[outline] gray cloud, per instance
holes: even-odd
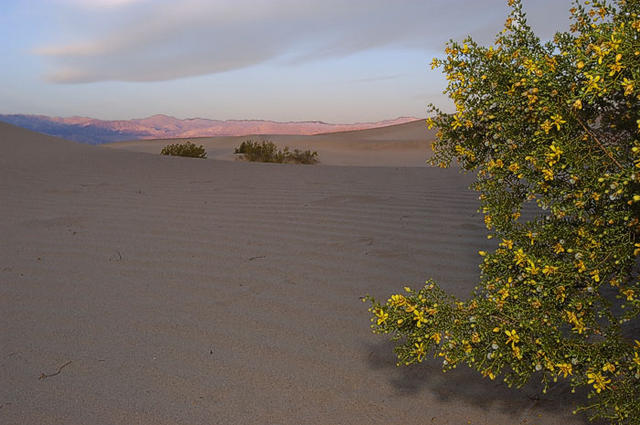
[[[57,83],[74,83],[104,81],[159,81],[222,72],[246,67],[286,56],[290,63],[344,56],[368,49],[398,47],[441,51],[445,41],[451,38],[458,39],[470,34],[487,43],[499,31],[507,12],[506,0],[328,0],[228,0],[140,1],[105,1],[111,5],[109,30],[94,34],[87,34],[82,42],[41,47],[35,52],[46,57],[51,70],[47,78]],[[534,29],[539,29],[541,37],[549,37],[553,30],[566,26],[570,0],[538,0],[526,2]],[[92,18],[99,22],[101,11],[96,11]]]

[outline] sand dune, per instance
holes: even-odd
[[[396,368],[391,344],[369,332],[368,313],[358,298],[367,293],[384,298],[405,284],[418,285],[431,276],[459,296],[468,293],[477,280],[478,249],[487,248],[475,194],[466,189],[470,178],[451,170],[416,167],[301,166],[178,158],[81,145],[0,124],[0,237],[0,424],[315,424],[578,424],[587,422],[571,415],[566,388],[558,387],[537,401],[535,389],[511,390],[462,368],[443,376],[435,361],[408,368]],[[314,148],[336,151],[333,161],[338,162],[340,140],[362,154],[358,135],[348,134],[313,138]],[[390,148],[384,134],[374,131],[366,137],[378,137],[385,155],[404,157],[401,151]],[[147,142],[123,146],[146,150]]]
[[[227,160],[236,160],[233,151],[244,140],[251,139],[255,141],[270,140],[281,148],[287,146],[304,150],[313,150],[318,152],[321,164],[328,165],[387,166],[424,166],[430,150],[430,144],[436,132],[427,130],[423,119],[408,123],[366,130],[339,132],[307,136],[293,135],[259,135],[199,138],[188,139],[205,147],[210,159]],[[187,139],[159,139],[115,143],[104,145],[105,147],[152,153],[159,153],[167,144],[180,142]]]

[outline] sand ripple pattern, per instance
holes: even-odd
[[[462,369],[442,376],[436,361],[410,368],[396,368],[391,345],[369,331],[367,310],[358,297],[368,293],[384,298],[406,284],[418,286],[431,277],[462,297],[477,283],[477,250],[491,247],[484,234],[476,195],[466,189],[471,179],[454,171],[424,168],[301,166],[191,160],[77,145],[2,125],[0,140],[5,155],[0,160],[0,317],[0,423],[104,424],[447,424],[582,423],[566,413],[564,391],[550,395],[554,400],[531,400],[534,388],[515,393]],[[37,378],[69,361],[73,362],[45,381]]]

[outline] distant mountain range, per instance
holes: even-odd
[[[84,117],[52,117],[36,115],[11,114],[13,115],[0,115],[0,120],[21,127],[38,132],[88,144],[98,144],[128,140],[145,139],[188,138],[220,136],[237,136],[253,134],[283,134],[304,135],[374,128],[404,123],[417,120],[412,117],[402,117],[395,119],[375,122],[348,124],[333,124],[320,121],[284,122],[257,120],[228,120],[224,121],[198,118],[184,120],[164,115],[156,115],[142,119],[108,121]]]

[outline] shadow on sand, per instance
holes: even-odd
[[[387,369],[390,382],[400,396],[418,394],[424,391],[429,391],[443,401],[451,402],[460,401],[485,409],[495,409],[514,418],[514,423],[527,423],[524,417],[533,414],[532,409],[570,414],[577,406],[587,404],[586,391],[572,393],[568,384],[560,380],[543,395],[541,384],[530,383],[519,389],[507,387],[502,381],[485,379],[477,372],[463,365],[451,371],[443,373],[439,359],[428,358],[422,364],[405,367],[397,367],[392,343],[388,341],[378,343],[365,345],[368,366],[375,370]],[[585,414],[578,414],[577,419],[583,419],[585,424],[602,425],[607,423],[599,421],[590,422]]]

